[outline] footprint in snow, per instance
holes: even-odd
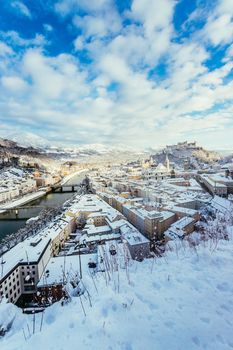
[[[196,336],[192,337],[192,339],[193,343],[197,345],[198,346],[200,346],[200,341],[198,337]]]
[[[167,321],[163,323],[169,328],[173,328],[175,324],[175,323],[171,321]]]
[[[114,305],[112,305],[112,309],[113,311],[117,311],[117,307],[114,303]]]
[[[222,292],[226,292],[230,290],[228,283],[221,283],[223,284],[218,284],[217,287],[218,290]]]
[[[106,308],[103,308],[102,310],[102,314],[105,318],[106,317],[108,316],[108,312]]]
[[[210,323],[210,319],[206,317],[201,317],[200,320],[204,323],[208,323],[206,324]]]
[[[224,304],[222,304],[220,305],[221,309],[225,310],[223,311],[232,312],[230,311],[228,306]]]
[[[161,287],[158,283],[154,282],[153,284],[152,282],[152,286],[156,289],[161,289]]]
[[[121,349],[124,350],[133,350],[132,345],[128,342],[124,343],[123,342]]]
[[[218,341],[222,344],[225,344],[225,342],[221,335],[217,334],[216,337]]]
[[[75,323],[71,322],[70,321],[69,326],[70,329],[74,328],[74,324]]]
[[[55,321],[55,317],[51,314],[47,317],[46,322],[47,324],[51,324]]]

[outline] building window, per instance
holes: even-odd
[[[31,286],[29,285],[30,286],[25,286],[24,290],[25,288],[25,291],[34,291],[35,289],[35,288],[32,284]]]

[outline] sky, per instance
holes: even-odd
[[[54,0],[27,0],[17,1],[5,0],[0,2],[0,136],[5,137],[14,132],[24,137],[25,133],[34,134],[53,143],[62,145],[99,143],[109,145],[121,144],[139,148],[154,147],[186,140],[193,141],[212,149],[233,149],[233,0]]]

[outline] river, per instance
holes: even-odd
[[[25,205],[30,208],[23,209],[23,217],[31,218],[37,216],[42,209],[50,207],[56,207],[63,204],[69,198],[75,194],[71,192],[69,193],[64,193],[57,192],[53,193],[49,193],[43,197]],[[0,215],[0,241],[7,235],[15,232],[26,224],[26,219],[22,219],[20,216],[21,210],[19,213],[18,220],[15,220],[15,215],[8,212]],[[82,181],[85,176],[85,173],[77,174],[65,183],[68,185],[76,184]]]

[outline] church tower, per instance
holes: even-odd
[[[168,173],[169,171],[170,173],[170,162],[167,154],[166,152],[166,156],[165,165]]]
[[[153,166],[154,164],[154,160],[152,156],[150,158],[150,166]]]

